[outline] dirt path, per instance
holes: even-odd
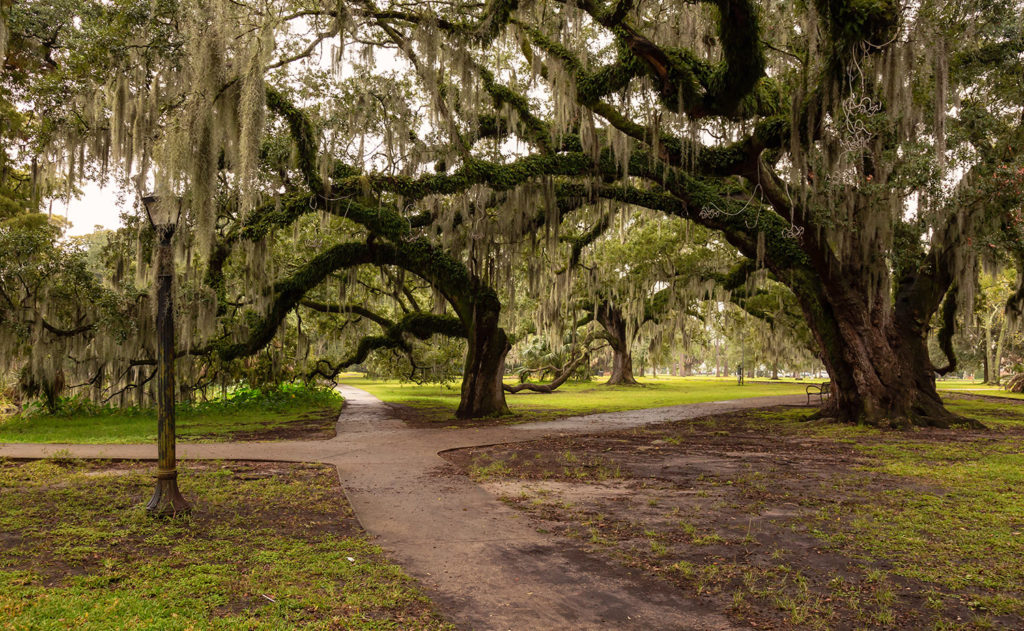
[[[236,459],[320,462],[335,465],[351,505],[366,531],[429,592],[442,611],[459,627],[469,629],[730,629],[734,627],[723,615],[672,590],[586,554],[575,547],[534,530],[522,517],[467,478],[442,473],[448,465],[437,453],[448,449],[532,440],[548,435],[578,434],[631,427],[764,406],[802,403],[803,396],[778,396],[582,416],[535,424],[454,430],[409,428],[373,395],[344,384],[338,388],[347,401],[338,421],[337,436],[331,440],[254,443],[179,444],[178,455],[190,459]],[[0,444],[0,457],[39,458],[64,449],[75,457],[151,459],[157,455],[154,445],[64,445]]]

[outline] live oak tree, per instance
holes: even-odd
[[[36,163],[29,159],[33,154],[40,123],[31,113],[22,111],[18,102],[24,88],[47,59],[39,55],[40,43],[25,40],[20,32],[11,33],[7,24],[10,2],[0,2],[0,58],[5,59],[4,80],[0,87],[0,250],[4,254],[0,261],[0,380],[16,382],[19,396],[40,399],[47,409],[54,412],[67,387],[89,388],[89,396],[98,401],[103,392],[93,386],[102,381],[104,368],[96,359],[85,337],[98,321],[115,332],[120,330],[116,319],[107,317],[119,309],[117,297],[104,287],[85,247],[63,237],[66,222],[43,211],[43,201],[71,193],[67,187],[41,184],[33,176]]]
[[[1014,313],[1016,302],[1014,298],[1017,272],[1001,255],[989,263],[1005,266],[1000,271],[996,266],[981,272],[973,310],[966,310],[957,314],[957,332],[952,341],[957,354],[959,371],[977,373],[977,377],[986,384],[1001,385],[1000,371],[994,368],[1012,363],[1019,331],[1019,320]],[[942,353],[937,348],[937,340],[932,340],[932,354]]]
[[[618,210],[615,217],[607,215],[581,234],[571,238],[570,269],[576,274],[579,286],[575,306],[577,326],[593,321],[601,326],[600,336],[606,340],[612,353],[612,365],[607,385],[637,384],[633,372],[633,348],[642,330],[659,346],[677,330],[683,335],[697,316],[696,305],[707,298],[723,298],[727,293],[716,291],[717,281],[735,258],[731,247],[710,237],[707,232],[678,218],[661,216],[641,208]]]
[[[707,226],[794,293],[833,381],[828,415],[870,423],[945,425],[958,419],[943,408],[934,386],[936,367],[927,353],[926,335],[939,306],[971,304],[978,239],[1006,228],[1019,198],[992,195],[993,172],[1018,161],[1020,84],[1009,80],[1020,57],[1020,8],[1016,2],[923,2],[906,9],[892,1],[784,3],[724,0],[690,3],[517,2],[388,4],[351,3],[251,6],[217,0],[158,3],[127,2],[79,8],[83,27],[68,23],[46,50],[58,50],[65,32],[92,43],[54,60],[64,80],[49,79],[34,98],[57,122],[42,147],[48,176],[80,174],[83,165],[118,163],[121,173],[171,199],[188,199],[197,260],[207,268],[204,296],[224,314],[218,267],[242,254],[255,276],[238,308],[244,326],[204,330],[202,343],[224,360],[259,352],[306,296],[339,271],[367,265],[405,270],[426,280],[455,316],[415,311],[358,343],[353,359],[437,333],[467,337],[461,416],[503,412],[501,380],[508,341],[501,325],[500,288],[509,285],[513,263],[537,248],[557,248],[564,217],[608,203],[643,207]],[[260,242],[304,216],[323,212],[345,229],[294,269],[265,271]],[[339,102],[338,80],[309,60],[328,43],[336,45],[339,71],[358,65],[359,79],[390,81],[397,73],[372,69],[375,55],[386,55],[410,82],[411,100],[363,89],[361,102]],[[362,116],[374,99],[386,106],[388,121],[372,130]],[[264,150],[271,137],[286,138],[276,156]],[[327,362],[321,369],[331,375],[344,361]]]
[[[954,305],[972,292],[974,270],[972,238],[1002,228],[1006,204],[991,204],[983,182],[999,164],[1017,160],[1019,97],[1003,84],[998,95],[986,83],[992,70],[1019,58],[1019,10],[1015,3],[923,3],[912,12],[893,2],[773,4],[771,13],[752,2],[730,1],[667,5],[606,4],[583,1],[525,6],[496,1],[477,11],[455,9],[435,15],[397,10],[380,13],[390,24],[425,31],[422,40],[454,42],[447,66],[466,69],[465,54],[505,38],[508,50],[518,50],[549,95],[544,108],[562,134],[554,155],[589,154],[593,165],[592,194],[683,216],[719,231],[746,256],[762,265],[795,293],[832,378],[834,394],[825,413],[839,418],[877,424],[946,424],[960,420],[944,409],[934,387],[934,374],[950,367],[933,365],[925,344],[931,317],[947,299]],[[982,118],[996,134],[977,134],[972,125]]]
[[[188,210],[176,244],[194,300],[182,356],[212,357],[226,363],[266,349],[286,321],[300,308],[347,317],[360,316],[380,326],[383,334],[362,337],[345,357],[313,361],[312,374],[330,377],[378,349],[409,349],[411,341],[437,334],[467,338],[460,417],[507,412],[501,382],[508,342],[499,324],[500,302],[485,277],[500,278],[500,250],[476,233],[512,234],[508,249],[519,248],[521,238],[557,221],[560,214],[534,209],[510,223],[486,216],[494,204],[529,206],[550,189],[530,182],[546,165],[576,173],[583,160],[525,160],[511,167],[466,153],[470,145],[501,142],[513,127],[503,118],[480,121],[472,137],[429,144],[418,138],[416,118],[404,101],[408,93],[387,94],[388,85],[401,84],[401,77],[360,86],[356,100],[304,108],[295,105],[303,90],[316,90],[325,79],[317,67],[298,74],[302,89],[276,88],[267,81],[268,72],[308,58],[312,47],[289,39],[275,53],[278,37],[293,19],[313,21],[312,46],[338,32],[348,16],[332,12],[320,23],[315,12],[282,13],[284,5],[262,11],[218,3],[88,5],[77,23],[65,21],[51,44],[54,60],[48,83],[31,92],[31,100],[48,116],[54,131],[39,141],[49,169],[39,176],[73,181],[87,164],[99,164],[143,190],[152,187],[161,203],[180,204]],[[359,304],[321,302],[311,295],[362,266],[375,266],[395,276],[395,293],[403,288],[400,274],[414,274],[429,282],[434,294],[429,310],[414,308],[395,319]],[[314,214],[322,215],[321,238],[311,255],[279,271],[268,239]],[[144,281],[146,235],[141,230],[135,272]],[[402,35],[378,28],[382,47],[401,45]],[[459,148],[465,161],[448,175],[442,165]],[[104,355],[104,361],[144,366],[149,360]],[[106,70],[89,76],[80,71],[84,57]],[[233,255],[246,258],[241,273],[227,274]],[[124,344],[130,354],[146,346],[139,334]],[[35,7],[29,5],[19,17],[31,29]],[[435,176],[420,171],[424,161],[437,164]],[[75,50],[58,44],[64,37],[83,45]],[[375,153],[363,149],[371,141],[384,147]],[[485,196],[478,189],[486,183],[497,196]],[[387,112],[376,121],[367,112]]]

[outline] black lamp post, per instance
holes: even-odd
[[[180,200],[173,204],[162,203],[156,196],[145,196],[142,200],[150,222],[156,234],[156,319],[157,353],[158,463],[155,492],[146,508],[151,515],[168,516],[189,512],[191,507],[178,490],[175,447],[175,381],[174,370],[175,356],[173,304],[172,294],[174,267],[171,243],[180,215]]]

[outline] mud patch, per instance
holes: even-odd
[[[487,418],[461,419],[456,418],[452,409],[440,406],[412,406],[394,403],[384,403],[389,409],[391,414],[413,428],[473,428],[511,425],[527,422],[540,422],[560,418],[574,414],[572,411],[559,408],[531,408],[528,414],[512,414]]]

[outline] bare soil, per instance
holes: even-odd
[[[410,428],[425,429],[435,429],[440,427],[461,429],[512,425],[526,421],[533,422],[540,422],[573,415],[571,411],[560,408],[531,408],[529,414],[512,414],[494,417],[470,419],[457,419],[450,408],[439,406],[416,407],[394,403],[384,403],[393,417],[400,419]],[[546,396],[539,393],[521,393],[514,396]]]
[[[840,529],[842,523],[828,523],[849,517],[849,507],[883,498],[888,490],[907,489],[941,492],[903,478],[863,469],[875,461],[840,440],[814,437],[774,424],[769,431],[760,411],[746,411],[623,431],[454,450],[441,453],[462,474],[469,474],[506,503],[528,514],[535,527],[632,571],[640,571],[652,580],[648,588],[661,593],[681,593],[728,615],[739,626],[761,629],[909,629],[964,628],[975,616],[964,597],[960,603],[945,600],[938,611],[926,601],[937,586],[891,574],[886,562],[851,556],[817,536],[824,530]],[[977,440],[985,432],[922,430],[914,439]],[[1024,618],[990,617],[997,628],[1024,629]]]

